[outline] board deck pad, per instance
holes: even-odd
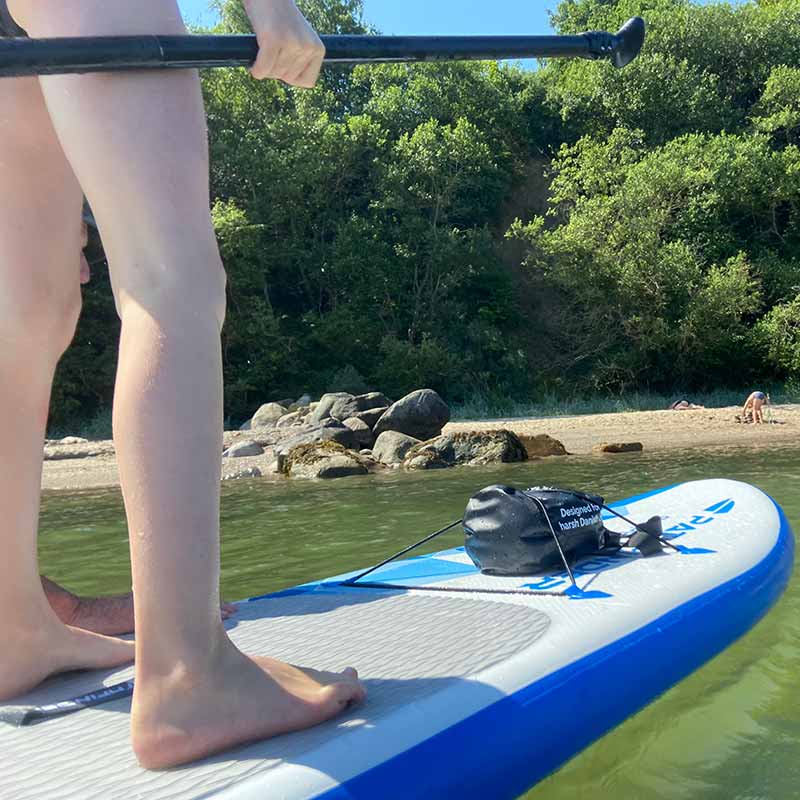
[[[0,797],[22,799],[56,797],[65,800],[108,800],[112,798],[146,798],[150,800],[180,800],[211,794],[257,773],[272,770],[284,762],[301,762],[305,754],[332,738],[362,725],[376,725],[395,708],[419,702],[525,650],[546,633],[550,621],[544,612],[520,606],[510,607],[461,598],[410,597],[394,592],[354,588],[264,599],[242,604],[230,634],[243,651],[267,654],[309,667],[338,669],[357,663],[369,693],[369,703],[317,728],[239,749],[185,769],[149,773],[137,766],[129,745],[129,699],[118,700],[99,708],[24,728],[0,727],[2,762],[15,768],[0,770]],[[83,673],[55,679],[10,705],[40,705],[54,702],[133,677],[132,668],[110,673]]]
[[[129,744],[129,698],[20,729],[0,723],[0,797],[21,800],[193,799],[372,800],[513,798],[741,636],[773,605],[787,584],[793,563],[793,534],[773,500],[755,487],[729,480],[706,480],[683,484],[625,500],[614,507],[636,522],[661,515],[666,538],[679,549],[646,559],[633,550],[587,557],[574,566],[577,591],[564,571],[525,577],[482,576],[461,547],[389,563],[364,579],[381,587],[343,585],[357,571],[243,603],[227,626],[240,649],[332,671],[355,665],[369,690],[367,703],[320,727],[239,748],[187,767],[150,773],[137,766]],[[11,706],[42,705],[61,701],[131,678],[133,669],[74,674],[53,679]],[[609,670],[640,676],[605,693]],[[618,532],[630,532],[631,525],[605,512],[605,525]]]

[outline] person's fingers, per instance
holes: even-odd
[[[296,77],[305,69],[310,57],[306,48],[298,47],[286,53],[286,57],[279,66],[279,79],[290,85],[296,85]]]
[[[238,606],[234,604],[221,601],[220,607],[221,617],[223,621],[227,620],[238,612]]]
[[[85,221],[81,221],[81,242],[80,263],[79,279],[81,284],[87,284],[91,278],[91,269],[83,251],[88,245],[89,237],[89,232],[88,227]]]
[[[82,285],[90,282],[91,278],[91,271],[90,266],[83,252],[81,252],[80,257],[80,282]]]
[[[290,83],[290,78],[297,74],[303,67],[308,57],[306,49],[301,43],[293,43],[282,48],[281,55],[275,68],[274,77],[287,83]]]
[[[315,57],[306,62],[302,70],[288,82],[294,85],[304,88],[313,88],[317,81],[321,70],[322,62]]]
[[[276,77],[276,70],[281,54],[282,49],[276,38],[270,36],[268,37],[263,37],[259,39],[259,50],[257,58],[250,71],[254,78],[261,80]]]
[[[266,2],[254,0],[244,0],[244,5],[258,39],[259,52],[251,71],[254,77],[280,79],[292,85],[312,86],[324,57],[324,47],[319,37],[302,14],[293,0],[270,0]]]
[[[282,80],[288,84],[305,88],[312,88],[315,84],[321,69],[325,53],[325,49],[318,37],[314,36],[306,40],[280,43],[276,37],[268,36],[259,40],[260,44],[259,54],[251,70],[252,75],[258,79],[272,78]]]

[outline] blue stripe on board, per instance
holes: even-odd
[[[456,577],[479,573],[478,569],[471,563],[467,564],[434,557],[427,556],[420,559],[415,559],[388,565],[372,574],[370,580],[385,582],[397,581],[402,582],[417,579],[426,579],[434,577]]]
[[[406,800],[410,798],[476,800],[516,798],[570,758],[726,648],[746,632],[771,608],[787,585],[793,565],[794,540],[789,523],[777,503],[781,529],[775,547],[762,562],[736,578],[676,608],[646,626],[523,689],[336,788],[317,796],[317,800]],[[639,680],[615,683],[608,676],[637,674]]]

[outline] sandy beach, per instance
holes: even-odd
[[[641,442],[645,451],[728,447],[761,448],[800,446],[800,404],[773,406],[772,416],[780,424],[742,425],[734,421],[740,407],[713,408],[688,411],[647,411],[543,418],[519,418],[453,422],[444,431],[472,431],[505,428],[519,434],[547,434],[561,441],[570,454],[614,458],[608,455],[590,455],[594,446],[603,443]],[[42,489],[72,491],[117,487],[119,482],[113,444],[109,442],[91,442],[87,444],[63,445],[48,443],[42,481]],[[283,479],[268,470],[271,458],[263,456],[226,460],[223,465],[223,475],[240,474],[257,467],[266,479]],[[232,432],[225,435],[226,445],[253,435],[246,432]]]

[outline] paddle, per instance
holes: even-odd
[[[60,717],[132,695],[134,684],[132,680],[99,688],[80,696],[55,703],[41,706],[14,706],[0,707],[0,723],[7,723],[17,728]]]
[[[0,77],[151,69],[248,66],[254,62],[258,51],[257,39],[251,35],[140,36],[40,39],[0,39]],[[637,56],[644,42],[645,24],[640,17],[632,17],[617,33],[593,32],[561,36],[497,36],[451,37],[422,36],[408,37],[339,35],[322,36],[327,52],[325,61],[329,64],[347,64],[368,63],[570,57],[593,59],[609,58],[616,67],[623,67]]]

